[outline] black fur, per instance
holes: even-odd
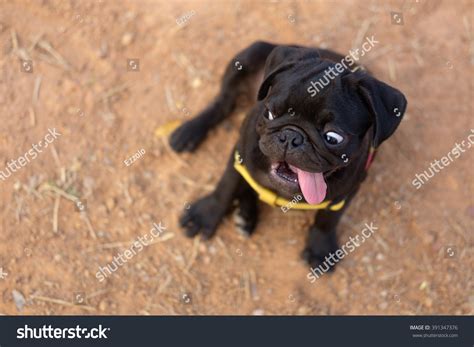
[[[236,56],[229,64],[224,74],[220,93],[210,105],[193,119],[179,127],[171,136],[170,144],[177,152],[194,150],[203,141],[209,130],[231,114],[241,93],[251,93],[255,104],[248,114],[241,128],[240,137],[236,145],[245,165],[255,179],[262,185],[289,199],[300,193],[299,189],[276,180],[269,174],[271,163],[283,161],[309,172],[323,172],[328,187],[326,199],[337,202],[346,199],[345,207],[339,211],[319,210],[309,232],[308,243],[302,255],[312,267],[319,266],[330,252],[334,252],[338,247],[335,231],[341,216],[366,176],[365,166],[370,146],[377,147],[395,131],[401,120],[407,103],[402,93],[371,76],[368,72],[344,70],[316,95],[311,96],[308,90],[311,81],[318,81],[328,69],[345,58],[341,55],[327,50],[290,46],[279,46],[264,42],[256,42]],[[249,234],[253,232],[257,223],[257,196],[233,166],[233,150],[224,173],[215,190],[207,196],[194,202],[179,220],[189,237],[199,234],[206,238],[212,237],[223,217],[231,210],[234,200],[238,199],[240,208],[239,213],[244,221],[243,229]],[[345,142],[335,146],[329,146],[322,135],[329,129],[344,134]],[[257,82],[263,71],[263,80],[258,91],[251,84]],[[277,117],[272,120],[267,119],[268,109]],[[238,69],[237,60],[242,68]]]

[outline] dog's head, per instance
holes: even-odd
[[[317,204],[325,200],[328,182],[332,174],[364,155],[362,148],[365,136],[370,136],[371,145],[377,147],[394,133],[401,120],[407,104],[404,95],[399,91],[363,72],[352,72],[346,69],[341,70],[336,64],[320,58],[316,50],[288,47],[279,47],[274,50],[267,60],[263,82],[258,93],[260,114],[257,123],[257,132],[259,136],[259,147],[271,164],[269,175],[269,181],[273,189],[285,195],[294,195],[301,192],[308,203]]]

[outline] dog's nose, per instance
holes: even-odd
[[[304,143],[304,136],[299,132],[295,130],[291,129],[285,129],[279,134],[278,138],[280,142],[280,143],[285,144],[290,148],[296,148],[300,146]]]

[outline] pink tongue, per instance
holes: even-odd
[[[306,201],[310,204],[318,204],[322,202],[325,198],[326,194],[327,186],[322,173],[313,173],[304,171],[295,167],[292,168],[297,171],[299,185],[302,192]]]

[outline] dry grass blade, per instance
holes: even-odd
[[[401,50],[401,49],[400,45],[394,48],[394,46],[390,44],[387,45],[373,52],[371,52],[370,56],[369,54],[365,60],[365,64],[382,56],[389,53],[393,53],[393,54]]]
[[[470,44],[470,48],[471,64],[474,65],[474,37],[471,26],[470,21],[468,16],[463,16],[463,22]]]
[[[389,77],[391,81],[395,82],[396,80],[396,69],[394,61],[391,59],[389,59],[388,62],[388,67]]]
[[[51,145],[51,149],[53,157],[54,160],[58,168],[61,168],[60,159],[59,161],[59,156],[56,149],[54,145]]]
[[[32,127],[35,127],[36,123],[36,117],[35,112],[33,108],[34,107],[29,107],[28,110],[30,118],[30,123]]]
[[[60,201],[61,196],[58,194],[57,193],[55,200],[53,212],[53,232],[56,233],[58,232],[58,217]]]
[[[70,70],[71,68],[70,64],[54,49],[50,43],[45,40],[42,39],[38,41],[37,45],[42,49],[48,53],[54,60],[58,66],[60,66],[66,70]]]
[[[38,190],[40,193],[44,191],[51,191],[71,201],[76,202],[78,199],[79,198],[75,196],[66,192],[60,188],[49,183],[43,183],[39,188]]]
[[[172,276],[168,273],[166,278],[162,283],[159,288],[158,291],[159,294],[163,293],[170,284],[172,280]]]
[[[155,136],[160,137],[166,137],[169,135],[182,124],[182,120],[174,120],[169,122],[162,125],[155,129]]]
[[[13,53],[18,56],[21,60],[31,60],[31,58],[27,50],[19,46],[18,36],[17,35],[15,30],[11,28],[11,32],[12,48]]]
[[[379,237],[375,237],[376,242],[380,245],[381,245],[385,252],[389,252],[389,247],[386,242],[382,240],[383,239]]]
[[[364,39],[372,23],[372,19],[365,19],[367,20],[363,21],[357,34],[352,46],[353,49],[356,49],[362,46],[362,42]]]
[[[46,302],[52,303],[65,306],[72,307],[77,307],[88,311],[95,312],[96,310],[95,308],[90,306],[84,305],[77,305],[60,299],[56,299],[43,296],[30,295],[30,299]]]
[[[44,34],[43,33],[39,33],[41,34],[36,35],[34,39],[33,39],[31,44],[28,48],[29,53],[30,52],[33,51],[38,43],[42,38]]]
[[[185,176],[177,172],[175,172],[175,177],[176,177],[182,181],[184,183],[191,186],[197,186],[201,188],[206,191],[213,191],[215,187],[209,184],[204,184],[197,182],[196,182]]]
[[[35,82],[33,94],[33,105],[36,105],[39,99],[40,88],[41,86],[42,78],[41,76],[37,76],[35,80]]]
[[[171,112],[175,112],[177,111],[171,91],[167,85],[165,88],[165,93],[167,104],[168,107]]]
[[[19,47],[17,35],[15,30],[13,29],[11,29],[10,33],[11,35],[12,45],[14,53],[16,53]]]
[[[108,292],[109,292],[109,290],[103,289],[101,290],[99,290],[87,295],[86,298],[86,299],[90,299],[104,294]]]
[[[182,68],[187,70],[189,75],[191,76],[195,76],[199,75],[199,71],[193,66],[192,62],[186,55],[182,54],[178,54],[173,56],[174,59]]]
[[[458,222],[453,218],[448,218],[447,220],[449,224],[451,227],[450,229],[457,233],[464,241],[467,244],[469,244],[469,241],[467,236],[468,234],[462,227],[460,223]]]
[[[251,297],[251,284],[250,275],[248,271],[245,271],[243,277],[244,282],[245,296],[246,300],[249,300]]]
[[[154,240],[150,243],[147,245],[152,245],[158,243],[165,242],[173,238],[174,238],[175,234],[173,233],[169,233],[169,232]]]
[[[228,260],[233,261],[233,260],[228,249],[225,244],[223,240],[218,236],[216,238],[217,243],[218,243],[221,247],[224,251],[224,255],[226,256]]]
[[[105,91],[99,98],[101,101],[105,101],[111,97],[125,90],[130,87],[130,84],[127,82],[120,84]]]
[[[197,237],[194,239],[193,246],[193,247],[189,262],[187,266],[186,265],[186,270],[189,271],[194,263],[197,257],[199,249],[200,240],[201,239]]]
[[[394,278],[392,277],[397,277],[403,273],[403,271],[402,270],[398,270],[396,271],[390,272],[383,275],[379,277],[379,281],[384,281],[390,279]]]
[[[259,297],[257,287],[257,278],[254,270],[249,270],[249,280],[250,290],[251,296],[254,301],[259,300]]]
[[[81,217],[85,222],[88,229],[90,235],[93,239],[97,239],[97,235],[95,232],[94,228],[93,228],[89,218],[88,217],[86,213],[82,212],[81,213]]]
[[[21,197],[17,199],[17,207],[15,215],[16,216],[17,224],[20,224],[21,220],[21,216],[22,206],[24,201],[25,200]]]
[[[127,247],[131,246],[135,241],[136,240],[131,240],[133,241],[124,241],[116,242],[101,244],[96,247],[87,249],[86,252],[94,251],[98,250],[111,249]],[[173,233],[167,233],[162,236],[158,238],[147,244],[147,246],[162,242],[165,242],[173,238],[174,238],[175,234]]]

